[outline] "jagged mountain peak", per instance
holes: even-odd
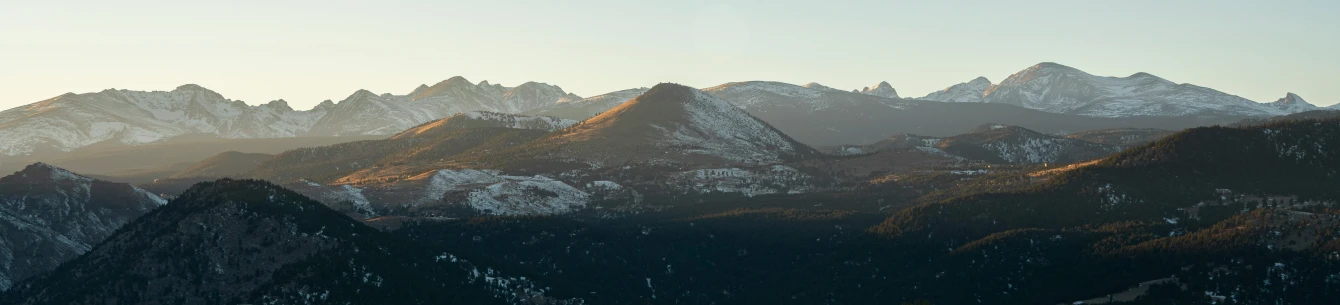
[[[462,76],[454,76],[439,82],[431,86],[421,87],[423,89],[416,89],[412,95],[410,95],[410,99],[415,100],[436,96],[452,90],[472,88],[477,86]]]
[[[1290,92],[1283,97],[1273,102],[1265,104],[1273,108],[1279,109],[1289,113],[1295,113],[1321,109],[1321,107],[1316,106],[1308,102],[1298,95],[1294,93]]]
[[[1294,93],[1290,92],[1288,92],[1285,97],[1281,98],[1275,102],[1301,103],[1308,103],[1298,95]]]
[[[261,105],[261,107],[270,108],[284,112],[290,112],[294,110],[288,103],[287,101],[282,99],[278,99]]]
[[[882,81],[877,84],[871,87],[865,87],[859,92],[864,94],[889,98],[899,99],[900,98],[896,91],[887,81]]]

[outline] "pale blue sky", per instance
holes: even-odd
[[[848,90],[888,80],[903,96],[917,96],[983,75],[995,81],[1038,62],[1054,61],[1100,75],[1126,76],[1142,70],[1174,81],[1202,85],[1259,101],[1272,101],[1291,91],[1318,105],[1340,103],[1340,0],[1253,1],[688,1],[0,1],[0,107],[9,108],[69,92],[92,92],[104,89],[169,90],[183,83],[196,83],[254,105],[281,98],[304,110],[325,99],[340,100],[358,89],[405,94],[422,82],[430,84],[456,75],[510,85],[529,80],[551,83],[583,96],[670,81],[698,87],[743,80],[771,80],[802,84],[813,81]]]

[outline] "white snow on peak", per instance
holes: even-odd
[[[944,89],[940,91],[933,92],[918,99],[922,100],[926,100],[946,102],[982,102],[983,97],[986,93],[993,85],[986,77],[978,77],[968,82],[957,84]]]
[[[737,94],[747,92],[764,92],[786,97],[799,98],[816,98],[823,94],[826,90],[819,88],[814,88],[799,86],[787,83],[767,81],[750,81],[746,82],[736,82],[728,83],[701,90],[715,94],[719,93],[726,94]],[[754,103],[765,102],[769,100],[767,96],[735,101],[736,105],[740,107],[747,107]]]
[[[763,164],[781,162],[780,155],[797,153],[803,148],[766,124],[721,99],[698,90],[692,90],[694,96],[691,102],[683,103],[688,123],[675,126],[655,126],[665,132],[670,143],[661,143],[668,146],[685,147],[691,152],[748,163]]]
[[[338,103],[326,101],[310,110],[300,111],[292,109],[286,101],[278,100],[255,107],[233,100],[197,85],[183,85],[172,91],[154,91],[106,90],[94,93],[68,94],[0,112],[0,156],[28,155],[40,151],[69,151],[99,142],[112,141],[130,145],[152,143],[187,134],[210,134],[225,138],[277,138],[306,136],[391,135],[426,122],[469,111],[489,111],[507,113],[518,113],[550,106],[565,98],[575,98],[556,86],[531,82],[512,88],[487,83],[473,84],[461,77],[454,77],[432,86],[420,86],[408,95],[376,94],[366,90],[359,90]]]
[[[1137,73],[1127,77],[1112,77],[1096,76],[1074,68],[1054,63],[1042,63],[1023,70],[1010,76],[999,84],[982,89],[986,81],[976,81],[954,86],[923,98],[928,100],[970,102],[1005,103],[1048,112],[1100,117],[1157,116],[1178,116],[1211,114],[1257,116],[1287,115],[1287,111],[1211,89],[1188,84],[1178,84],[1147,73]]]
[[[803,86],[803,87],[811,89],[829,91],[840,91],[840,90],[823,85],[816,82],[811,82],[804,85]]]
[[[1279,99],[1274,102],[1266,104],[1272,107],[1291,113],[1296,113],[1321,109],[1321,107],[1316,106],[1308,102],[1296,94],[1292,93],[1287,93],[1285,97]]]
[[[896,99],[900,99],[896,91],[889,83],[885,82],[880,82],[874,86],[861,89],[860,93],[870,95],[888,98]]]

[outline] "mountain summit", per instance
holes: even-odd
[[[1287,93],[1286,96],[1266,105],[1291,113],[1296,113],[1321,109],[1321,107],[1316,106],[1306,101],[1295,93]]]
[[[817,153],[811,148],[799,143],[762,121],[718,98],[695,89],[677,84],[663,83],[655,86],[642,95],[571,128],[559,132],[540,141],[545,146],[552,146],[563,156],[609,165],[631,162],[690,164],[729,164],[746,165],[771,164]]]
[[[922,98],[928,100],[962,102],[977,102],[1009,104],[1048,112],[1096,117],[1175,116],[1212,115],[1237,116],[1268,116],[1288,114],[1288,111],[1208,88],[1187,84],[1178,84],[1148,73],[1137,73],[1127,77],[1112,77],[1096,76],[1075,68],[1055,63],[1045,62],[1027,68],[1010,76],[997,85],[991,85],[983,78],[950,87]]]
[[[898,99],[900,98],[897,93],[895,89],[887,82],[882,81],[876,85],[871,87],[866,87],[862,89],[860,93],[870,95],[888,98]]]

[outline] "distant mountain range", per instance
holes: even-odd
[[[908,133],[942,137],[965,133],[984,123],[995,123],[1022,127],[1044,133],[1065,134],[1100,129],[1134,127],[1178,130],[1191,127],[1234,122],[1246,117],[1232,116],[1197,116],[1175,117],[1157,116],[1097,117],[1055,113],[998,103],[951,103],[906,99],[894,99],[833,89],[819,85],[801,86],[784,83],[755,81],[724,84],[702,90],[727,101],[772,125],[801,142],[817,146],[867,144],[882,140],[897,133]]]
[[[1179,84],[1144,72],[1125,77],[1112,77],[1096,76],[1074,68],[1054,63],[1041,63],[1011,75],[999,84],[993,84],[985,78],[981,77],[934,92],[919,99],[952,102],[971,102],[1008,104],[1055,113],[1072,114],[1097,117],[1164,116],[1194,116],[1217,115],[1244,116],[1273,116],[1318,109],[1292,93],[1273,103],[1260,103],[1212,89],[1189,84]]]
[[[1049,133],[1066,133],[1123,127],[1177,129],[1230,122],[1250,117],[1274,116],[1319,109],[1293,93],[1273,103],[1259,103],[1211,89],[1188,84],[1178,84],[1143,72],[1127,77],[1101,77],[1055,63],[1043,63],[1018,72],[997,85],[982,77],[915,99],[902,99],[888,82],[848,92],[813,83],[802,86],[770,82],[742,82],[725,84],[703,90],[775,126],[801,142],[814,145],[867,144],[899,132],[944,136],[962,133],[986,121],[1014,125]],[[459,75],[430,86],[424,84],[403,95],[378,94],[362,89],[338,102],[326,101],[310,110],[294,110],[282,99],[253,107],[196,85],[183,85],[169,92],[113,90],[81,94],[68,93],[50,99],[0,112],[0,156],[21,156],[70,151],[97,143],[111,142],[132,145],[153,143],[188,135],[207,135],[229,139],[378,135],[391,135],[416,125],[470,111],[551,116],[574,120],[586,120],[643,94],[648,88],[635,88],[584,98],[545,83],[529,82],[513,87],[484,82],[472,83]],[[957,102],[963,105],[944,105],[927,101]]]
[[[171,202],[129,185],[102,182],[40,163],[0,180],[0,273],[13,287],[0,294],[1,304],[206,303],[286,304],[301,303],[640,304],[644,303],[1023,304],[1094,303],[1143,282],[1147,291],[1119,294],[1144,303],[1210,303],[1225,295],[1247,303],[1332,304],[1340,295],[1327,288],[1339,267],[1333,257],[1340,244],[1336,197],[1338,112],[1319,110],[1244,121],[1237,126],[1194,128],[1178,132],[1145,128],[1104,129],[1058,135],[1003,123],[980,124],[952,136],[897,133],[873,143],[816,150],[791,137],[782,127],[804,130],[800,123],[762,117],[795,108],[850,113],[928,109],[1014,109],[1031,114],[1077,117],[993,103],[950,103],[894,99],[812,85],[748,82],[700,90],[676,84],[659,84],[585,121],[472,110],[411,126],[382,138],[267,153],[221,153],[172,174],[192,186],[171,193]],[[266,179],[271,181],[220,179],[216,176]]]
[[[170,92],[153,91],[107,90],[95,93],[67,94],[29,105],[0,112],[0,155],[8,156],[37,154],[45,152],[63,152],[105,141],[134,145],[156,142],[185,135],[206,134],[229,139],[372,135],[389,135],[426,122],[469,111],[484,111],[519,113],[554,104],[560,100],[577,98],[556,86],[531,82],[509,87],[483,82],[474,84],[461,77],[454,77],[431,86],[422,85],[406,95],[379,94],[361,89],[338,103],[327,101],[310,110],[296,111],[280,100],[257,106],[250,106],[196,85],[183,85]]]

